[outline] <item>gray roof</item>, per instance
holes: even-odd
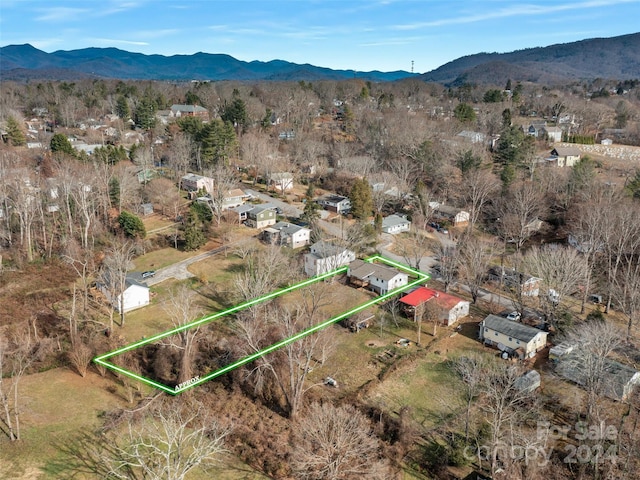
[[[248,211],[253,215],[257,215],[267,210],[275,210],[276,208],[277,207],[269,203],[266,204],[256,205]]]
[[[604,394],[610,398],[619,400],[624,398],[626,394],[625,390],[632,388],[640,382],[640,373],[631,367],[605,357],[603,368],[606,374],[604,380]],[[556,373],[564,378],[580,385],[585,385],[588,375],[588,367],[590,354],[582,351],[575,350],[559,358],[556,368]]]
[[[388,228],[401,225],[408,224],[412,223],[405,217],[397,214],[393,214],[386,217],[382,219],[382,228]]]
[[[495,315],[488,315],[481,323],[481,327],[486,327],[490,329],[521,341],[528,343],[540,333],[545,333],[539,329],[503,318]]]
[[[207,109],[201,106],[195,105],[191,105],[175,104],[171,106],[171,110],[175,112],[179,111],[182,112],[194,113],[203,112],[207,112]]]
[[[328,241],[321,240],[316,243],[312,245],[313,254],[319,258],[325,258],[337,255],[342,253],[347,249],[343,246],[337,245]]]
[[[288,235],[292,235],[301,230],[308,230],[307,228],[297,225],[286,222],[278,222],[272,226],[271,229],[282,232]]]
[[[440,205],[436,208],[436,212],[448,215],[450,215],[454,216],[463,211],[465,211],[463,209],[451,206],[444,205]]]
[[[251,204],[244,204],[242,205],[229,208],[229,210],[236,212],[239,214],[245,213],[251,211],[254,207],[255,209],[255,205]]]
[[[387,281],[393,278],[402,272],[399,271],[391,267],[374,263],[370,263],[359,259],[356,259],[349,264],[349,275],[360,279],[364,279],[372,276]]]
[[[327,194],[317,199],[317,201],[322,202],[324,202],[332,204],[337,204],[346,200],[350,199],[347,197],[336,194]]]
[[[583,153],[576,147],[564,147],[560,146],[555,148],[554,148],[551,153],[561,157],[568,156],[579,156]]]

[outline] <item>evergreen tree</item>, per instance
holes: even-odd
[[[155,100],[148,95],[146,93],[136,107],[134,120],[137,127],[146,130],[150,130],[154,128],[156,124],[156,112],[157,108]]]
[[[511,127],[512,123],[512,119],[511,110],[507,108],[503,110],[502,115],[502,125],[503,129]]]
[[[225,123],[218,119],[204,125],[195,139],[200,142],[202,149],[201,148],[203,167],[210,167],[220,163],[225,164],[229,164],[229,159],[237,153],[238,142],[234,128],[230,123]]]
[[[640,199],[640,169],[636,171],[634,177],[627,181],[624,188],[626,192],[630,195],[635,199]]]
[[[139,217],[132,213],[123,210],[118,217],[118,222],[120,226],[123,230],[126,236],[134,238],[146,238],[146,230],[144,225],[142,221]]]
[[[474,155],[471,150],[468,150],[458,155],[457,161],[457,165],[463,175],[467,172],[477,169],[480,167],[482,160],[480,156]]]
[[[362,178],[355,181],[352,187],[351,192],[349,197],[351,202],[351,212],[354,217],[362,220],[366,219],[371,215],[373,208],[373,204],[371,188],[366,178]]]
[[[377,212],[374,218],[374,229],[376,234],[379,235],[382,233],[382,225],[383,219],[382,215],[378,212]]]
[[[68,138],[64,134],[60,133],[55,133],[50,142],[50,149],[52,153],[63,153],[67,154],[71,156],[76,156],[76,152]]]
[[[494,155],[496,161],[503,164],[510,164],[517,166],[524,162],[530,156],[534,150],[534,141],[533,137],[524,133],[520,127],[512,126],[503,130],[495,150]]]
[[[459,103],[454,110],[454,117],[461,122],[471,122],[476,120],[476,114],[473,108],[469,105],[465,103]]]
[[[189,116],[179,118],[177,121],[177,124],[183,132],[190,134],[193,138],[197,138],[201,131],[204,125],[201,119],[197,117]]]
[[[20,126],[18,122],[14,117],[11,116],[7,118],[6,126],[7,138],[10,144],[14,146],[22,146],[26,144],[26,139],[25,135]]]
[[[128,100],[124,95],[120,95],[116,101],[115,112],[118,117],[124,120],[128,120],[131,116],[131,112],[129,106]]]
[[[185,103],[188,105],[202,105],[202,103],[200,99],[197,94],[189,90],[185,95]]]
[[[193,208],[190,208],[186,215],[184,227],[184,237],[185,243],[184,247],[186,251],[191,251],[196,250],[206,243],[206,238],[202,230],[200,223],[201,223],[196,212]]]
[[[109,199],[112,207],[120,206],[120,184],[119,180],[115,177],[111,177],[109,181]]]
[[[236,97],[229,105],[226,100],[220,112],[220,116],[223,121],[232,124],[236,130],[236,133],[240,133],[246,130],[248,123],[248,116],[245,102],[240,98]]]
[[[305,204],[302,216],[302,219],[310,225],[310,226],[314,226],[317,221],[320,217],[320,206],[313,200],[315,189],[314,185],[310,183],[307,189],[305,197]]]
[[[486,103],[497,103],[502,102],[504,98],[503,96],[503,92],[497,89],[490,89],[485,92],[485,93],[483,97],[483,101]]]

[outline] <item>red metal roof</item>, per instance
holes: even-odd
[[[432,299],[437,297],[437,302],[439,306],[448,310],[454,307],[463,300],[453,295],[449,294],[425,287],[419,287],[419,288],[408,294],[400,299],[400,302],[415,307],[420,305]]]
[[[401,298],[399,302],[415,307],[424,303],[439,295],[438,291],[425,287],[420,287]]]

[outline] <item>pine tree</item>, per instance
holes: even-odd
[[[76,156],[76,152],[68,138],[64,134],[60,133],[55,133],[50,142],[50,148],[52,153],[58,153],[58,152],[67,154],[71,156]]]
[[[201,223],[195,210],[190,209],[187,214],[185,219],[184,232],[185,245],[184,247],[186,251],[191,251],[196,250],[206,243],[206,239],[201,227]]]
[[[371,215],[373,208],[373,204],[371,188],[366,178],[362,178],[355,181],[352,187],[350,195],[351,207],[351,212],[354,217],[362,220],[366,219]]]
[[[129,106],[127,99],[124,95],[120,95],[117,100],[115,108],[115,112],[118,117],[124,120],[128,120],[130,118],[131,114]]]
[[[139,217],[132,213],[123,210],[118,217],[118,222],[120,226],[123,230],[126,236],[136,238],[146,238],[146,230],[144,225],[142,221]]]
[[[320,216],[320,211],[319,213],[320,206],[313,200],[315,189],[314,185],[310,183],[307,189],[305,197],[305,204],[302,216],[303,220],[311,226],[313,226]]]
[[[7,136],[9,143],[14,146],[22,146],[26,144],[26,139],[25,135],[20,126],[18,122],[14,117],[11,116],[7,118],[6,127]]]

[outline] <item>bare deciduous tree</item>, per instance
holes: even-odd
[[[485,419],[490,429],[489,439],[490,443],[490,469],[494,478],[499,467],[499,460],[509,459],[508,450],[513,444],[518,445],[517,439],[514,434],[519,430],[522,423],[532,412],[532,399],[534,395],[530,390],[519,387],[518,381],[522,374],[522,370],[511,364],[494,361],[487,364],[483,372],[483,379],[480,386],[482,398],[480,407],[484,414]]]
[[[547,245],[542,247],[533,247],[522,257],[522,267],[530,274],[541,279],[540,286],[541,293],[539,297],[543,310],[555,325],[557,322],[557,310],[562,304],[562,300],[582,286],[587,274],[586,258],[571,247],[555,245]]]
[[[535,233],[535,229],[531,228],[530,224],[544,214],[544,200],[541,192],[534,183],[522,181],[512,187],[508,195],[503,198],[498,210],[498,214],[499,218],[498,227],[500,234],[506,242],[511,242],[516,246],[516,250],[519,251],[527,240]]]
[[[607,372],[606,365],[611,356],[623,343],[624,335],[615,324],[602,321],[592,321],[575,326],[568,330],[563,339],[574,346],[572,353],[575,357],[575,364],[580,370],[578,374],[587,393],[587,423],[602,420],[600,410],[602,397],[612,388],[611,377]]]
[[[167,401],[160,405],[150,405],[140,419],[130,415],[125,429],[111,429],[91,435],[84,435],[74,443],[68,443],[61,447],[64,454],[65,469],[72,472],[70,476],[86,475],[123,480],[148,479],[153,480],[184,480],[193,469],[206,470],[213,466],[226,451],[224,443],[230,431],[212,418],[203,405],[191,399],[186,404],[182,398],[178,400]]]
[[[21,408],[20,382],[29,367],[36,358],[32,353],[32,342],[31,337],[24,329],[14,332],[11,336],[0,334],[0,406],[2,410],[0,414],[0,419],[6,428],[2,428],[8,437],[10,441],[18,441],[21,437],[21,422],[20,418]]]
[[[469,288],[472,298],[473,303],[475,304],[479,296],[480,289],[484,282],[493,257],[497,248],[494,242],[484,241],[478,237],[467,235],[459,245],[459,254],[458,258],[459,266],[459,274]]]
[[[417,226],[412,224],[409,231],[402,236],[397,238],[396,242],[398,254],[402,256],[406,263],[414,269],[419,270],[423,259],[429,252],[432,245],[432,241],[423,230],[420,230]]]
[[[124,328],[125,319],[124,304],[125,296],[127,271],[134,254],[134,244],[128,241],[117,240],[107,249],[100,274],[100,278],[106,289],[111,303],[110,316],[110,331],[113,331],[113,322],[114,310],[118,310],[121,318],[120,326]]]
[[[171,319],[173,324],[176,328],[184,326],[196,319],[201,312],[200,308],[195,304],[195,295],[189,286],[183,283],[176,288],[171,290],[163,307]],[[179,384],[193,378],[193,359],[195,352],[197,339],[200,328],[199,326],[195,328],[189,328],[181,330],[168,339],[177,339],[170,344],[181,351],[180,356],[180,363],[177,382]]]
[[[292,467],[298,478],[312,480],[331,480],[365,478],[370,479],[391,479],[390,470],[380,455],[380,443],[372,434],[370,421],[352,406],[334,407],[328,403],[321,405],[314,402],[300,418],[294,431],[293,448],[291,459]]]
[[[499,190],[500,185],[499,181],[495,175],[488,171],[483,169],[472,169],[465,174],[462,182],[463,198],[468,206],[470,215],[469,226],[472,229],[478,222],[485,206],[491,198],[493,194]]]
[[[208,193],[210,199],[208,205],[212,212],[217,227],[220,227],[229,193],[236,185],[237,181],[235,173],[229,168],[221,164],[213,171],[209,170],[204,173],[213,179],[212,191]]]

